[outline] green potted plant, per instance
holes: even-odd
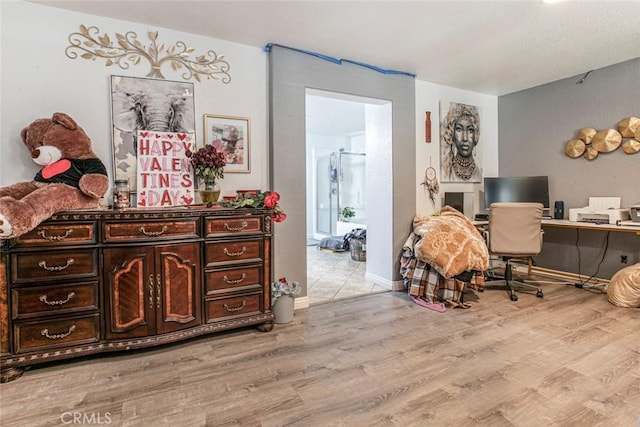
[[[355,217],[355,211],[352,207],[348,206],[345,206],[341,211],[341,217],[348,223],[351,218]]]

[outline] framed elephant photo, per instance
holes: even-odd
[[[147,131],[159,135],[166,133],[171,137],[171,133],[189,134],[189,141],[195,141],[194,87],[192,82],[179,82],[147,78],[140,78],[120,76],[111,76],[112,143],[114,180],[124,179],[128,180],[131,193],[136,194],[138,181],[140,177],[138,171],[138,158],[141,150],[148,150],[147,145],[139,144],[140,132]]]
[[[249,160],[250,148],[250,119],[245,117],[219,116],[221,115],[204,114],[204,121],[205,143],[213,145],[216,149],[224,154],[226,164],[224,168],[224,173],[250,173]]]

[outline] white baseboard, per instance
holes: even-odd
[[[294,311],[300,309],[304,309],[309,307],[309,297],[307,296],[299,296],[301,297],[296,297],[294,301]]]
[[[374,274],[367,272],[365,275],[365,279],[367,282],[371,282],[375,284],[390,290],[395,291],[400,291],[405,289],[404,284],[402,280],[396,281],[392,281],[383,278]]]
[[[531,268],[531,272],[541,275],[552,277],[557,279],[566,280],[571,280],[575,282],[583,282],[589,280],[593,284],[607,284],[611,281],[609,279],[599,278],[592,278],[587,276],[556,270],[534,266]]]

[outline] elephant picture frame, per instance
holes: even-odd
[[[226,164],[224,168],[224,173],[250,173],[250,118],[218,115],[209,114],[205,114],[203,127],[205,135],[205,144],[212,144],[219,151],[224,152]]]
[[[138,131],[144,130],[162,132],[178,132],[190,134],[195,142],[195,115],[194,86],[192,82],[180,82],[156,79],[111,75],[112,148],[114,180],[124,179],[128,180],[132,195],[136,195],[138,153],[137,138]]]

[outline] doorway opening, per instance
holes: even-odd
[[[380,114],[380,105],[386,105],[390,117],[391,111],[390,102],[323,91],[308,89],[306,93],[306,111],[307,219],[307,294],[311,305],[388,290],[367,276],[366,253],[376,251],[375,247],[367,244],[366,238],[367,226],[371,219],[367,212],[372,200],[368,197],[367,172],[375,166],[377,156],[373,156],[373,165],[367,153],[382,146],[380,135],[390,134],[391,119],[384,120],[390,128],[380,132],[380,121],[376,121],[375,126],[369,123]],[[343,241],[343,250],[321,249],[321,243],[331,240],[334,245]],[[362,237],[350,247],[344,237],[353,231]]]

